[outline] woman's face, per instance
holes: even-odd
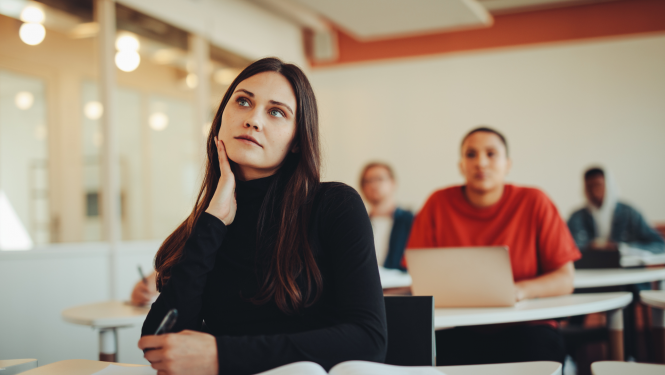
[[[467,187],[479,193],[483,193],[491,191],[503,185],[510,168],[511,163],[506,154],[506,148],[499,137],[495,134],[487,132],[477,132],[468,137],[464,142],[462,146],[462,157],[460,163],[460,171],[465,178]]]
[[[296,130],[296,99],[292,87],[286,78],[277,72],[264,72],[255,75],[239,83],[224,110],[222,116],[221,126],[218,136],[224,143],[229,159],[237,163],[240,169],[241,179],[248,180],[269,176],[275,173],[284,160],[288,152],[296,152],[292,145]]]

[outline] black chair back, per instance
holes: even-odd
[[[434,311],[434,298],[430,296],[384,296],[387,319],[388,337],[388,349],[385,364],[409,366],[435,366],[435,360]]]

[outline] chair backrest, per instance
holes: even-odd
[[[434,298],[430,296],[384,296],[387,319],[388,337],[388,349],[385,364],[409,366],[435,366],[435,352],[436,354],[434,331]]]

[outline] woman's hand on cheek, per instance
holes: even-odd
[[[226,225],[230,225],[234,220],[237,207],[235,196],[235,178],[230,166],[229,161],[223,141],[219,140],[215,136],[215,141],[217,148],[221,175],[215,192],[206,212],[220,219]]]
[[[172,375],[189,374],[214,375],[218,374],[218,366],[217,347],[215,337],[205,333],[186,330],[179,333],[154,336],[143,336],[138,343],[140,349],[152,348],[143,355],[151,364],[152,368],[158,370],[158,375]]]

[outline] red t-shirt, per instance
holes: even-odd
[[[507,185],[499,202],[487,208],[475,208],[468,202],[460,186],[449,187],[433,193],[414,220],[407,249],[442,247],[481,246],[499,245],[508,247],[515,281],[529,279],[557,269],[569,262],[579,259],[581,255],[568,229],[551,200],[539,189]]]

